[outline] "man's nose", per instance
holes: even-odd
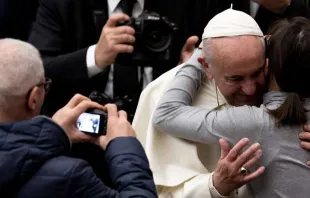
[[[243,83],[245,84],[242,86],[242,90],[245,94],[250,96],[255,94],[256,90],[256,83],[252,81],[250,82]]]

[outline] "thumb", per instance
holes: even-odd
[[[195,48],[195,46],[197,43],[199,39],[197,36],[192,36],[188,38],[184,46],[182,51],[188,52],[192,52]]]
[[[228,154],[230,149],[229,150],[229,146],[226,140],[222,139],[219,140],[219,141],[221,148],[221,157],[220,157],[221,159],[225,158]]]

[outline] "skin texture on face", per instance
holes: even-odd
[[[230,105],[236,106],[249,105],[260,105],[262,100],[262,96],[265,90],[265,70],[264,47],[262,42],[258,37],[252,36],[239,36],[237,37],[232,37],[214,38],[212,41],[212,50],[213,54],[211,62],[205,60],[204,66],[206,69],[207,75],[210,79],[214,78],[215,82],[222,94]]]

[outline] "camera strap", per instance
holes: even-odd
[[[93,18],[96,30],[96,35],[99,40],[101,33],[102,29],[107,21],[108,19],[108,5],[106,0],[91,0],[91,5]]]

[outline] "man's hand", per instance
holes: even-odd
[[[127,119],[127,114],[125,111],[121,111],[117,112],[117,107],[115,106],[117,105],[109,104],[104,107],[107,110],[108,114],[108,118],[107,131],[106,136],[100,136],[99,141],[101,148],[106,149],[107,146],[112,139],[119,137],[134,137],[136,136],[135,132],[131,126]]]
[[[91,108],[103,109],[103,106],[102,106],[97,103],[93,102],[88,98],[84,96],[77,94],[70,100],[66,106],[59,110],[53,115],[52,119],[59,125],[63,128],[68,135],[72,143],[85,142],[89,142],[94,143],[96,142],[98,138],[91,136],[88,135],[79,131],[77,127],[77,123],[78,117],[88,109]]]
[[[304,149],[310,151],[310,124],[306,125],[304,125],[303,129],[304,131],[299,134],[299,137],[301,141],[300,146]],[[310,166],[310,159],[307,163],[308,166]]]
[[[257,163],[261,156],[262,152],[258,143],[254,144],[245,151],[246,152],[241,153],[241,152],[249,142],[249,139],[245,138],[241,140],[230,150],[228,144],[225,140],[221,139],[220,141],[221,149],[221,156],[218,162],[217,167],[213,175],[213,180],[214,186],[217,190],[222,196],[228,196],[234,190],[239,188],[245,184],[260,176],[264,172],[265,168],[263,167],[258,168],[255,172],[246,174],[242,174],[240,171],[243,166],[247,171],[251,167],[256,163]]]
[[[182,49],[181,54],[180,60],[179,64],[181,64],[189,60],[190,58],[193,54],[195,47],[195,46],[198,41],[199,40],[197,36],[192,36],[188,38],[185,44]]]
[[[135,31],[132,27],[126,26],[122,26],[116,27],[118,22],[130,20],[129,16],[122,14],[116,14],[111,16],[105,25],[102,30],[101,35],[96,47],[95,54],[95,62],[98,67],[103,69],[105,67],[111,64],[113,64],[116,58],[119,53],[132,53],[134,49],[132,45],[135,41],[135,36],[134,38]]]
[[[289,5],[290,5],[291,1],[292,0],[251,0],[259,4],[265,8],[271,11],[276,13],[281,12]]]

